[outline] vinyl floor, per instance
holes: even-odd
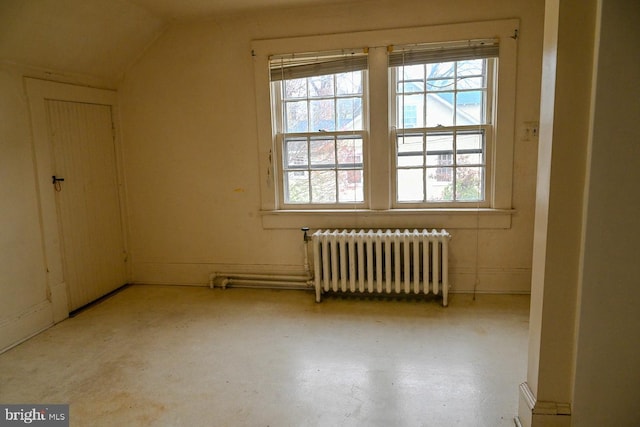
[[[318,305],[310,291],[232,289],[134,285],[0,355],[0,403],[69,403],[72,426],[428,426],[512,427],[517,413],[518,385],[525,380],[529,300],[527,295],[482,295],[451,294],[449,307],[443,308],[437,300],[328,296]]]

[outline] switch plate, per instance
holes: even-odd
[[[521,124],[520,141],[534,141],[538,139],[539,133],[539,121],[526,121]]]

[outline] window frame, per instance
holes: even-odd
[[[511,218],[515,211],[512,207],[513,171],[513,154],[514,150],[517,43],[518,18],[489,21],[391,29],[272,39],[254,40],[251,47],[254,69],[256,101],[261,218],[264,228],[333,227],[394,227],[511,228]],[[496,38],[500,45],[496,103],[495,143],[492,157],[494,166],[490,175],[493,191],[487,207],[447,207],[395,208],[392,197],[393,149],[391,135],[389,81],[387,62],[387,47],[391,45],[446,42],[455,40]],[[367,148],[364,161],[369,165],[365,178],[367,207],[348,209],[285,209],[278,197],[279,192],[277,155],[271,117],[271,103],[268,60],[270,56],[301,52],[339,50],[347,46],[369,47],[368,98],[369,124]]]
[[[368,87],[367,72],[365,68],[362,72],[362,130],[343,131],[303,132],[286,132],[283,128],[286,121],[284,117],[284,105],[286,101],[282,95],[282,84],[286,79],[270,83],[271,87],[272,130],[274,141],[273,149],[276,157],[272,160],[280,173],[274,173],[274,178],[276,182],[278,205],[285,210],[358,209],[364,209],[368,208],[367,199],[367,172],[368,120],[368,104],[367,97]],[[339,189],[336,182],[336,202],[324,203],[293,203],[286,200],[286,194],[285,174],[287,170],[284,147],[286,138],[308,138],[309,141],[323,136],[341,138],[340,136],[354,135],[362,139],[362,162],[363,202],[339,202]],[[336,172],[341,170],[337,157],[335,167]],[[335,93],[331,98],[337,100],[342,98]],[[308,102],[314,98],[307,97],[300,99]],[[309,163],[308,169],[313,170]]]
[[[496,99],[497,58],[489,60],[486,65],[486,118],[485,123],[480,125],[433,127],[426,126],[401,129],[397,128],[398,112],[397,67],[389,66],[389,79],[390,101],[389,112],[390,116],[391,136],[392,162],[393,170],[390,176],[392,183],[392,208],[401,209],[457,208],[491,208],[492,195],[494,186],[492,181],[493,157],[495,138],[494,127],[496,123]],[[484,132],[484,199],[469,201],[398,201],[398,170],[406,168],[398,165],[397,137],[401,132],[408,133],[419,133],[424,134],[450,131],[453,132],[480,129]],[[423,169],[430,169],[425,163]],[[456,167],[452,167],[455,175]]]

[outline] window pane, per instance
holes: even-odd
[[[362,130],[362,105],[361,98],[343,98],[337,100],[338,115],[337,119],[338,121],[337,130]]]
[[[356,71],[354,72],[342,73],[336,75],[336,90],[338,95],[362,94],[362,71]]]
[[[305,98],[307,95],[307,82],[306,78],[301,78],[299,79],[285,80],[284,84],[285,88],[284,95],[286,99],[295,98]]]
[[[483,188],[482,181],[483,183],[483,174],[484,168],[480,167],[461,167],[457,169],[456,176],[456,199],[462,201],[478,201],[484,199]]]
[[[344,170],[338,171],[339,202],[362,202],[364,199],[363,194],[363,172],[360,168],[356,170]]]
[[[285,173],[285,201],[288,203],[310,203],[309,190],[309,175],[307,171],[294,171]]]
[[[451,79],[440,79],[436,80],[427,80],[427,91],[442,91],[446,90],[450,91],[455,89],[454,84],[455,86],[455,80]]]
[[[443,62],[441,63],[437,63],[427,64],[426,69],[427,74],[427,78],[431,79],[434,78],[440,78],[449,77],[453,78],[455,75],[455,62]]]
[[[423,169],[399,169],[397,172],[397,197],[398,201],[403,202],[418,201],[420,202],[424,200],[424,193],[423,195],[424,186]]]
[[[397,166],[401,167],[412,166],[423,166],[424,158],[423,135],[398,135],[397,140]]]
[[[483,151],[483,138],[482,134],[476,133],[460,133],[457,134],[457,140],[456,144],[457,148],[456,161],[457,164],[468,165],[472,164],[479,165],[483,164],[484,155]]]
[[[443,92],[435,94],[431,93],[427,94],[427,127],[446,126],[453,126],[453,104],[454,92]]]
[[[466,78],[462,78],[458,79],[457,84],[457,90],[474,89],[480,89],[484,88],[484,79],[481,77],[468,77]]]
[[[458,92],[456,96],[456,125],[473,125],[484,124],[484,91],[466,91],[464,92]]]
[[[336,202],[336,172],[332,170],[327,170],[325,171],[311,171],[311,185],[312,201],[315,203],[332,203]]]
[[[363,142],[361,138],[355,138],[353,139],[338,139],[337,144],[338,164],[343,165],[347,164],[354,165],[361,165],[363,161]]]
[[[424,125],[423,119],[424,107],[424,98],[422,94],[418,95],[402,95],[398,97],[398,113],[397,121],[398,119],[397,127],[402,128],[408,128],[423,127]]]
[[[458,76],[483,75],[484,73],[484,69],[485,59],[476,59],[474,60],[466,60],[457,62],[457,72]]]
[[[424,156],[421,152],[420,154],[408,155],[409,154],[402,155],[398,155],[397,164],[398,167],[419,166],[423,166]]]
[[[304,139],[294,139],[285,141],[285,156],[286,162],[285,167],[304,166],[308,164],[308,159],[307,142],[306,138]]]
[[[316,132],[317,131],[335,131],[335,110],[333,98],[328,100],[314,100],[310,101],[311,115],[311,127],[310,131]]]
[[[299,132],[308,132],[308,119],[307,104],[306,100],[301,102],[289,102],[285,103],[286,132],[292,133]]]
[[[424,81],[412,81],[406,80],[408,81],[399,82],[397,89],[398,93],[407,93],[424,92]]]
[[[333,139],[312,139],[310,143],[310,157],[311,167],[322,165],[335,165],[335,148]]]
[[[334,96],[334,75],[325,75],[323,76],[310,77],[308,80],[309,86],[309,97],[319,97]]]
[[[417,152],[422,154],[424,150],[423,141],[423,134],[398,134],[397,137],[397,147],[398,153],[402,153]]]
[[[426,197],[427,201],[453,201],[453,167],[440,167],[438,168],[431,168],[427,169],[427,193]]]
[[[429,133],[426,138],[427,148],[427,165],[431,166],[450,165],[453,163],[453,135],[450,131],[446,133]]]
[[[399,73],[402,77],[403,80],[424,80],[425,67],[421,64],[416,65],[412,65],[397,67]]]

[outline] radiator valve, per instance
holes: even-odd
[[[303,235],[303,240],[306,242],[310,241],[312,237],[308,236],[309,227],[302,227],[301,230],[304,234]]]

